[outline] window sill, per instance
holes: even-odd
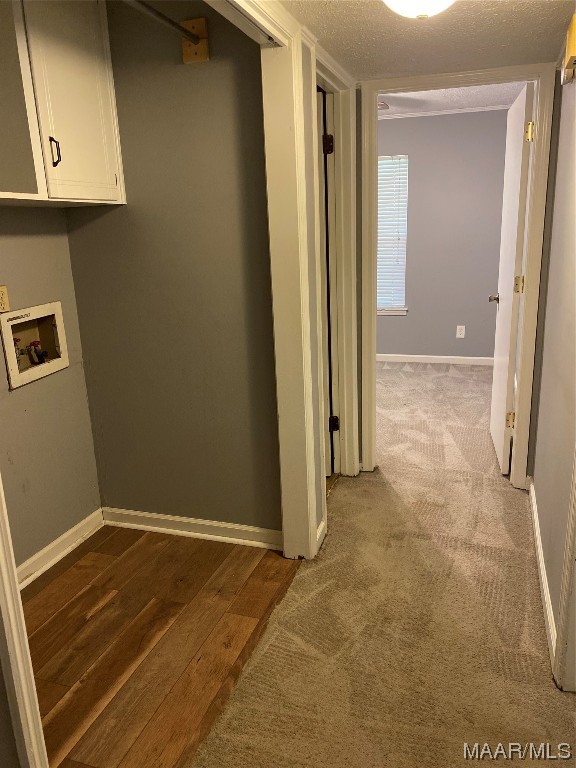
[[[408,309],[404,307],[405,308],[385,309],[377,309],[377,316],[404,316],[408,313]]]

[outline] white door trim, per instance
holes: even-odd
[[[316,43],[317,80],[319,85],[327,92],[333,93],[346,92],[352,91],[355,95],[356,80],[343,69],[333,57],[329,54],[320,46]]]
[[[4,632],[4,638],[0,629],[0,655],[12,717],[15,738],[21,764],[25,768],[48,768],[48,763],[34,678],[15,562],[2,480],[0,475],[0,611]]]
[[[510,481],[514,487],[527,489],[529,485],[527,467],[534,370],[535,349],[540,287],[540,279],[547,191],[552,115],[554,98],[555,65],[549,65],[536,82],[535,118],[536,130],[528,190],[528,204],[526,226],[526,247],[525,278],[521,324],[518,330],[520,342],[520,353],[517,374],[517,383],[515,409],[515,423],[511,459]]]
[[[361,84],[362,189],[362,222],[361,295],[362,299],[361,316],[361,424],[361,467],[362,471],[372,471],[375,467],[376,433],[376,333],[377,311],[376,295],[377,233],[377,165],[378,149],[377,92],[370,84]]]
[[[335,142],[334,153],[327,156],[327,172],[328,205],[327,218],[328,224],[329,270],[324,269],[327,281],[329,280],[329,302],[331,331],[330,352],[332,371],[332,390],[333,414],[340,417],[340,373],[339,344],[338,339],[340,330],[339,321],[338,292],[340,277],[336,255],[337,250],[336,219],[338,212],[336,206],[336,160],[339,150],[336,146],[335,106],[333,93],[327,91],[326,96],[327,117],[326,132],[334,136]],[[341,448],[340,431],[332,433],[334,447],[333,454],[335,474],[341,474]],[[320,141],[317,141],[317,147],[320,148]]]
[[[356,94],[355,81],[320,46],[316,45],[317,71],[317,84],[334,97],[334,161],[333,190],[335,201],[334,227],[330,233],[331,281],[331,302],[333,338],[332,351],[336,372],[333,396],[340,422],[340,430],[334,435],[337,460],[334,470],[345,476],[357,476],[360,470],[359,451],[358,349],[357,282],[356,220]]]
[[[376,194],[377,122],[377,96],[379,92],[406,92],[498,83],[533,81],[536,85],[536,132],[529,184],[529,202],[527,216],[527,244],[524,302],[524,310],[522,319],[515,434],[512,454],[511,481],[515,487],[528,488],[527,459],[541,262],[555,71],[555,64],[541,64],[499,68],[491,70],[367,81],[361,83],[362,99],[362,315],[362,470],[373,471],[375,464],[375,436],[376,292],[376,247],[377,225]]]
[[[381,353],[376,355],[376,362],[383,362],[421,363],[478,366],[493,366],[494,362],[493,357],[445,356],[411,355]]]
[[[340,443],[340,474],[354,477],[360,472],[359,442],[358,333],[357,298],[356,191],[356,88],[346,87],[334,93],[335,178],[336,212],[335,255],[337,279],[336,300],[338,374],[340,430],[338,434]]]
[[[334,94],[330,91],[324,91],[322,97],[317,96],[316,105],[319,112],[325,108],[326,114],[326,125],[319,114],[316,123],[318,130],[334,137],[334,153],[324,155],[321,135],[316,136],[316,166],[318,170],[319,186],[317,198],[318,204],[316,249],[321,285],[322,301],[319,306],[322,343],[319,347],[321,369],[323,373],[323,429],[326,475],[341,473],[341,447],[339,430],[331,433],[329,424],[330,414],[340,417],[339,352],[338,337],[339,333],[338,314],[338,284],[340,279],[336,257],[336,193],[335,186],[336,146]]]
[[[315,97],[315,64],[304,93],[303,58],[305,45],[299,33],[286,48],[264,48],[261,52],[271,269],[282,504],[284,551],[287,557],[313,557],[317,552],[316,535],[318,506],[321,502],[318,484],[324,477],[321,426],[321,387],[318,381],[320,356],[312,354],[318,340],[319,314],[311,309],[311,291],[315,291],[316,251],[310,248],[310,237],[315,238],[316,221],[310,221],[309,213],[317,210],[316,199],[310,204],[309,198],[316,190],[313,173],[307,173],[306,136],[312,126],[305,125],[305,108],[315,119],[315,110],[304,101]]]
[[[318,321],[321,329],[321,342],[318,346],[319,364],[322,375],[321,387],[323,456],[326,477],[330,476],[336,464],[335,458],[332,454],[331,437],[329,427],[330,411],[330,395],[334,396],[334,380],[329,368],[331,362],[328,316],[328,308],[332,309],[328,300],[328,278],[329,274],[326,256],[328,244],[330,243],[330,232],[325,225],[327,220],[329,207],[325,200],[329,179],[322,149],[321,134],[329,131],[323,120],[324,99],[326,99],[326,110],[328,114],[328,94],[323,92],[322,96],[316,93],[316,123],[317,127],[316,146],[314,154],[316,170],[314,180],[316,191],[317,209],[315,239],[316,261],[318,272],[318,280],[321,287],[322,299],[319,305]]]

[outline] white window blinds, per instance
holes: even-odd
[[[377,255],[377,310],[395,310],[405,308],[405,281],[407,229],[408,183],[408,155],[398,155],[396,156],[379,156],[378,161],[378,232]]]

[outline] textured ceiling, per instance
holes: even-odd
[[[330,54],[354,77],[361,80],[392,76],[455,72],[530,63],[555,62],[559,56],[565,34],[576,5],[575,0],[458,0],[449,9],[432,18],[411,20],[397,15],[385,6],[382,0],[282,0],[284,7],[317,37],[320,45]]]
[[[524,83],[509,83],[505,84],[477,86],[417,92],[381,95],[380,99],[390,106],[388,110],[379,110],[379,119],[422,114],[432,114],[448,112],[470,111],[484,109],[506,108],[510,107],[524,86]]]

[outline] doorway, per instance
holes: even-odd
[[[529,156],[520,152],[521,183],[517,177],[515,187],[525,189],[522,221],[518,219],[521,206],[508,212],[515,235],[520,232],[525,237],[514,239],[520,244],[518,251],[514,250],[512,277],[523,276],[522,311],[519,296],[514,299],[514,282],[505,290],[510,294],[507,298],[513,306],[507,331],[499,334],[508,338],[508,368],[499,368],[499,403],[506,420],[493,431],[495,442],[502,443],[500,455],[502,471],[506,470],[505,442],[511,443],[510,480],[515,487],[527,488],[527,452],[534,357],[535,330],[538,302],[539,280],[553,88],[553,66],[509,68],[489,72],[383,81],[362,84],[363,167],[362,182],[362,402],[362,469],[370,471],[376,466],[376,403],[377,263],[378,176],[376,159],[379,155],[377,133],[378,97],[390,97],[391,102],[397,94],[427,94],[435,90],[512,83],[522,89],[522,83],[532,83],[534,90],[533,121],[537,127],[532,138]],[[516,110],[524,117],[528,110],[527,102]],[[521,276],[517,270],[524,267]],[[432,319],[435,310],[428,315]]]

